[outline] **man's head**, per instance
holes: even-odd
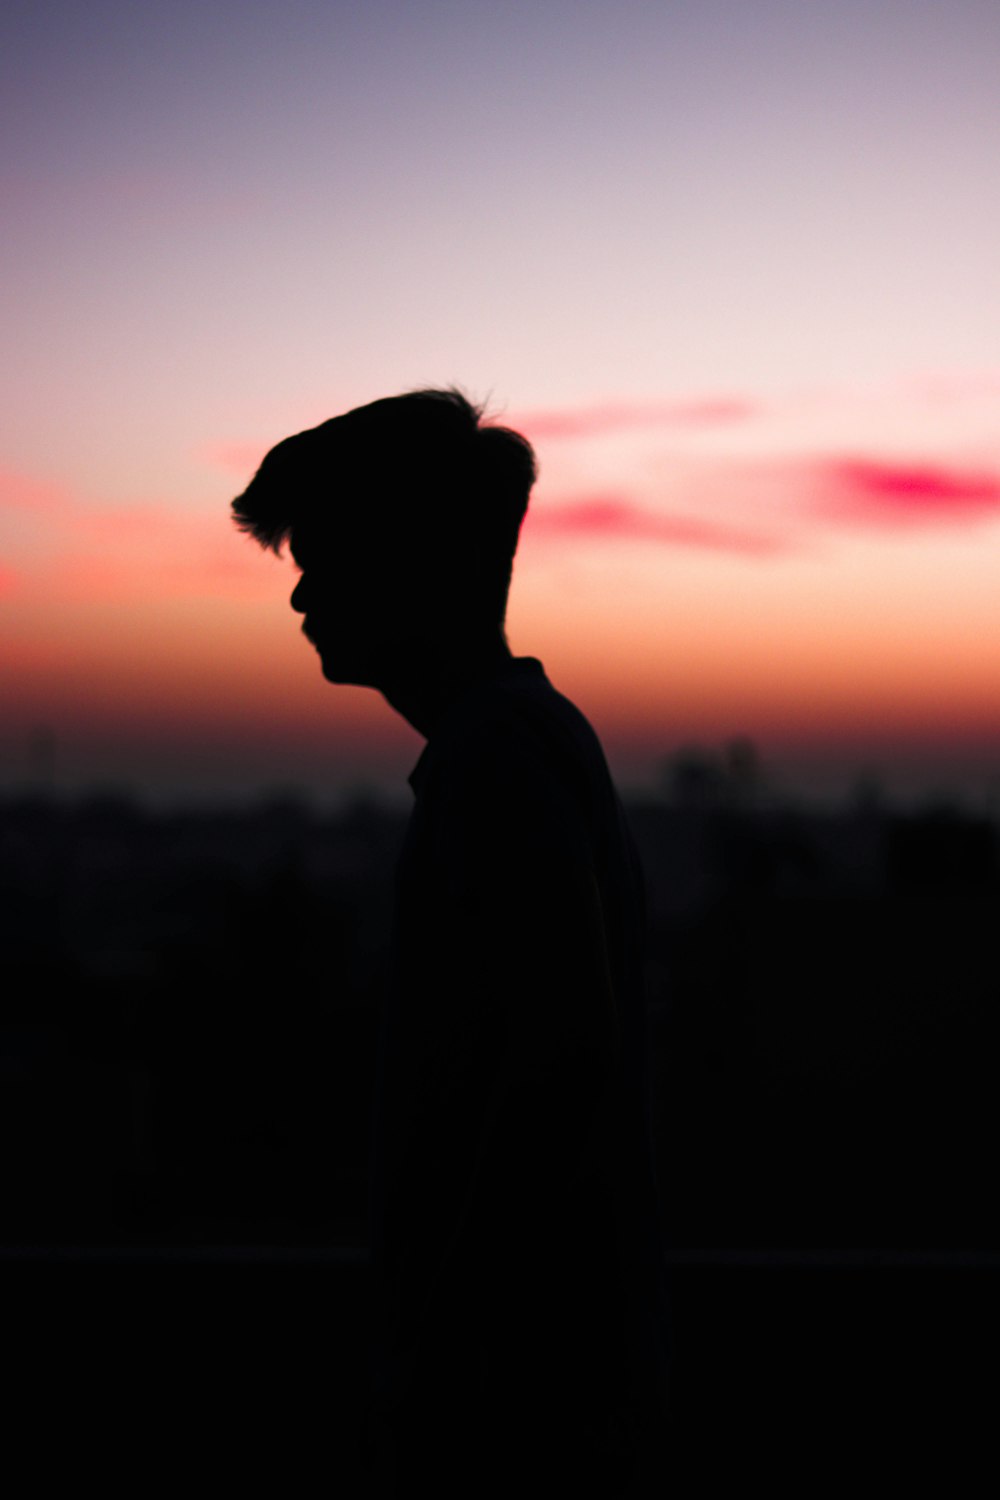
[[[324,674],[333,681],[378,684],[387,664],[425,641],[502,632],[514,554],[537,468],[529,442],[510,429],[482,423],[482,411],[453,389],[417,391],[373,402],[280,442],[267,453],[249,487],[231,505],[237,525],[279,555],[285,540],[303,573],[291,601],[306,617],[302,627],[321,653]]]

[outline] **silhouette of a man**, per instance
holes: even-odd
[[[642,975],[644,915],[641,871],[598,739],[582,714],[551,686],[538,659],[512,656],[503,630],[512,563],[536,470],[532,448],[518,433],[482,421],[482,412],[455,390],[425,390],[374,402],[278,443],[233,507],[238,525],[278,553],[285,539],[302,574],[291,598],[330,682],[374,686],[428,741],[409,779],[416,798],[397,872],[391,981],[383,1019],[374,1115],[371,1194],[374,1309],[372,1435],[382,1495],[508,1496],[528,1485],[547,1495],[638,1496],[654,1483],[651,1455],[661,1438],[666,1386],[666,1341],[660,1240],[648,1119]]]

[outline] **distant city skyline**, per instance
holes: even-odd
[[[355,761],[324,758],[319,750],[248,755],[245,746],[200,743],[197,758],[126,741],[64,746],[48,725],[31,732],[18,757],[9,758],[0,777],[0,799],[43,796],[71,802],[120,797],[152,810],[241,807],[272,802],[301,802],[319,811],[339,811],[371,800],[388,807],[409,808],[413,797],[407,779],[423,744],[414,736],[409,751],[401,745],[385,747],[377,758],[365,748]],[[677,768],[690,761],[707,763],[720,775],[722,785],[730,785],[726,768],[734,746],[751,745],[757,762],[756,804],[842,808],[861,803],[905,811],[944,805],[1000,819],[1000,774],[992,747],[969,748],[959,764],[950,746],[938,752],[890,747],[882,760],[853,758],[850,750],[785,747],[770,755],[766,746],[736,734],[717,741],[688,738],[638,756],[634,748],[607,737],[605,747],[612,771],[626,801],[671,801],[677,798]]]

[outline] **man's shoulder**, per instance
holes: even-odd
[[[488,804],[508,817],[525,811],[536,817],[591,821],[614,798],[610,775],[598,736],[581,710],[553,686],[534,658],[525,659],[538,668],[505,673],[477,694],[455,718],[427,761],[427,789],[458,805]]]

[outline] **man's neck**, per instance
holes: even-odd
[[[465,642],[461,647],[425,648],[409,662],[399,667],[379,689],[390,705],[398,712],[425,738],[429,739],[436,725],[452,704],[472,688],[503,670],[514,658],[500,630],[493,634]]]

